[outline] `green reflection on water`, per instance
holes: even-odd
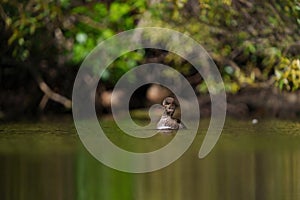
[[[155,172],[142,174],[130,174],[116,171],[101,164],[88,153],[82,145],[71,122],[63,122],[4,124],[0,125],[0,199],[86,199],[106,199],[110,200],[129,199],[157,200],[164,199],[256,199],[300,199],[300,131],[299,133],[300,123],[295,122],[272,120],[262,120],[254,125],[247,121],[227,120],[221,137],[214,149],[206,158],[200,160],[197,156],[208,125],[208,120],[202,120],[197,136],[193,144],[181,158],[164,169]],[[101,123],[110,132],[106,135],[115,143],[129,150],[143,151],[157,149],[166,144],[172,139],[173,135],[158,135],[146,141],[135,139],[123,134],[111,121],[102,121]]]

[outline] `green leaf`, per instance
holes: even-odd
[[[36,28],[35,24],[32,24],[30,27],[29,31],[30,35],[33,35],[35,32]]]
[[[14,30],[14,32],[10,38],[8,40],[8,45],[12,45],[12,44],[19,36],[19,32],[16,30]]]
[[[122,16],[123,16],[129,12],[130,11],[130,7],[129,5],[124,3],[124,4],[119,3],[115,2],[111,4],[110,9],[110,16],[109,14],[110,19],[112,22],[116,22],[120,20]]]
[[[95,4],[95,5],[93,9],[97,12],[98,15],[103,16],[107,16],[108,14],[108,12],[105,4],[99,3]]]

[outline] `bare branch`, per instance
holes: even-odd
[[[40,107],[42,110],[45,106],[49,98],[50,99],[65,106],[65,108],[70,109],[71,109],[72,105],[72,101],[66,97],[63,96],[53,91],[46,83],[41,76],[33,67],[28,67],[27,65],[27,68],[31,73],[35,79],[38,84],[38,85],[41,90],[46,96],[44,96],[40,103]]]

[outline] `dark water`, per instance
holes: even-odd
[[[82,200],[103,199],[107,200],[132,199],[142,200],[193,199],[217,200],[222,199],[260,199],[265,200],[300,199],[300,123],[274,120],[262,120],[257,124],[253,125],[248,121],[237,121],[228,119],[220,139],[211,153],[202,160],[197,157],[207,126],[207,120],[201,121],[201,127],[191,147],[184,153],[182,157],[167,167],[154,172],[141,174],[132,174],[116,171],[105,166],[91,156],[83,146],[78,138],[72,122],[63,122],[4,124],[0,125],[0,199],[6,200],[15,199],[37,200],[46,199],[53,200],[78,199]],[[107,135],[111,140],[126,148],[134,148],[133,141],[129,141],[127,137],[122,135],[113,123],[109,121],[103,121],[103,125],[114,134]],[[154,137],[152,142],[144,143],[147,148],[159,148],[171,140],[172,136],[160,136]]]

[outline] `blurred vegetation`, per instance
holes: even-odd
[[[157,25],[174,29],[190,35],[202,44],[210,54],[220,68],[225,82],[227,91],[235,93],[241,88],[249,86],[259,87],[264,86],[268,87],[277,86],[281,89],[292,90],[298,89],[299,76],[295,74],[288,78],[284,77],[278,77],[279,71],[289,71],[288,66],[285,68],[283,62],[288,63],[298,63],[300,56],[300,2],[295,0],[279,1],[262,1],[256,0],[252,1],[242,0],[202,0],[198,1],[194,0],[176,0],[161,4],[155,4],[153,10],[155,11],[152,16],[156,20],[149,25]],[[278,69],[277,72],[275,79],[275,69]],[[289,72],[293,75],[294,71]],[[204,89],[200,84],[200,88]],[[282,82],[285,82],[284,87]]]
[[[293,91],[297,90],[300,86],[300,61],[299,59],[290,61],[290,59],[282,57],[275,69],[276,79],[276,86],[277,86],[281,89],[291,90]]]
[[[2,36],[5,42],[1,45],[7,48],[0,54],[6,53],[7,56],[20,62],[27,60],[31,60],[39,62],[43,59],[49,61],[53,59],[57,61],[57,65],[65,65],[78,66],[98,43],[122,31],[134,28],[137,22],[146,8],[146,1],[142,0],[116,1],[112,2],[108,1],[103,3],[96,1],[82,1],[60,0],[56,1],[50,0],[38,0],[20,1],[16,0],[8,1],[3,0],[0,9],[3,22],[0,29],[5,30],[5,35]],[[114,65],[115,69],[113,75],[125,72],[136,65],[136,61],[141,60],[140,52],[132,52],[117,61]],[[106,79],[109,80],[108,74]]]
[[[281,90],[294,91],[298,90],[300,86],[300,0],[272,0],[268,1],[252,0],[153,0],[117,0],[113,1],[77,0],[0,0],[0,26],[1,32],[0,39],[1,66],[0,71],[1,85],[7,81],[7,75],[20,79],[26,84],[28,77],[20,76],[20,67],[32,73],[40,75],[43,79],[54,91],[69,97],[71,96],[72,86],[78,67],[88,53],[100,42],[120,32],[137,27],[156,26],[171,28],[189,35],[203,45],[217,64],[223,77],[228,92],[235,93],[245,87],[258,87],[269,88],[276,87]],[[174,54],[146,50],[128,53],[115,61],[110,68],[102,77],[102,81],[108,85],[114,85],[121,75],[138,64],[146,62],[156,57],[156,61],[160,61],[172,65],[188,77],[192,77],[192,66]],[[206,84],[199,79],[195,87],[200,92],[206,92]]]

